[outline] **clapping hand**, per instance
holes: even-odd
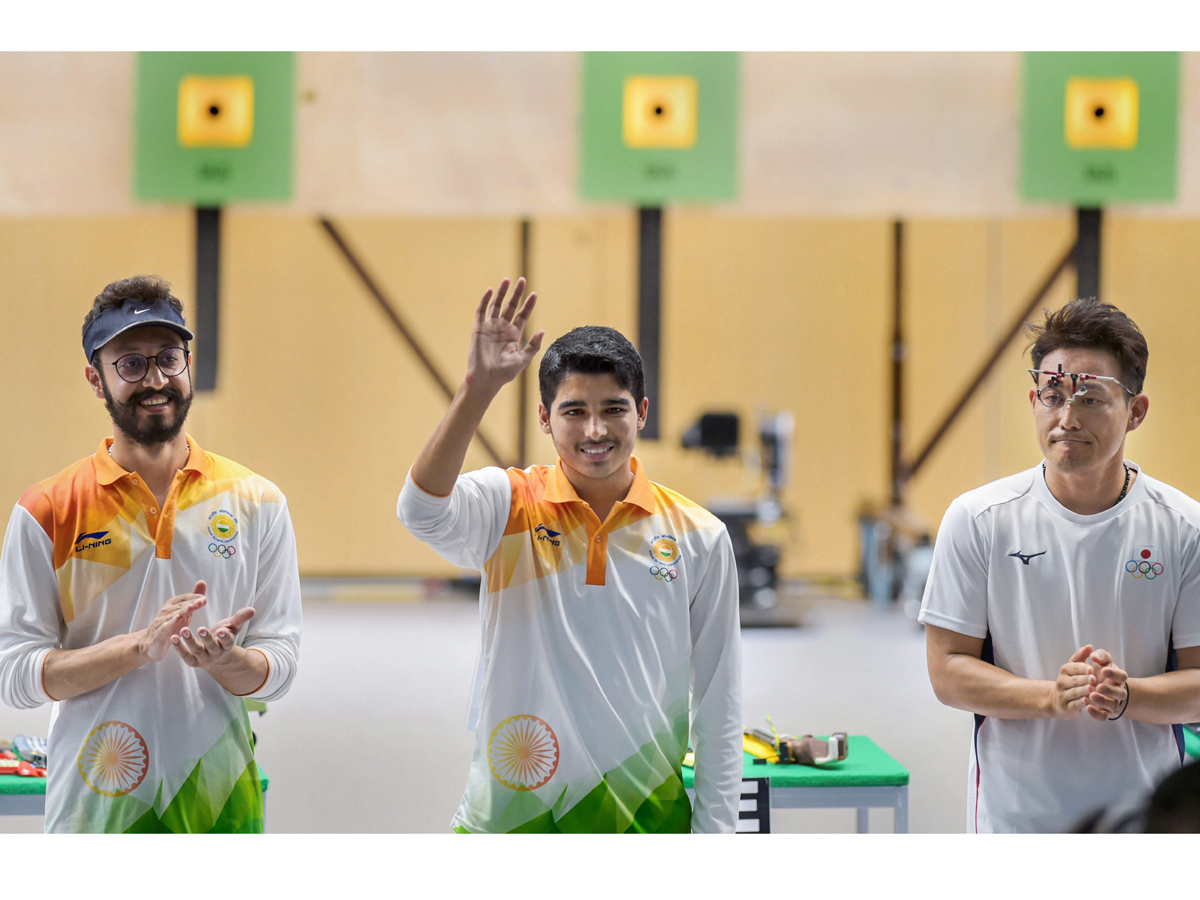
[[[188,625],[195,611],[207,604],[207,599],[204,595],[207,589],[206,581],[201,580],[196,583],[192,592],[179,595],[169,600],[142,634],[140,645],[145,656],[152,662],[159,662],[167,655],[169,642],[177,639],[179,632]]]
[[[254,617],[256,611],[251,607],[240,608],[233,616],[223,619],[210,629],[202,626],[194,630],[184,626],[177,635],[172,635],[170,641],[188,666],[206,668],[224,662],[235,645],[238,632],[244,624]]]

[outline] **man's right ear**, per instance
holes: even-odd
[[[104,399],[104,394],[103,385],[99,371],[95,366],[89,364],[85,366],[84,374],[86,379],[93,389],[96,397],[100,399]]]

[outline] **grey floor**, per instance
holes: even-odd
[[[254,721],[261,767],[270,775],[266,829],[271,832],[445,832],[459,799],[471,756],[473,736],[464,729],[478,641],[477,604],[459,593],[402,586],[307,584],[305,588],[305,621],[300,670],[289,694]],[[802,624],[797,628],[750,628],[743,630],[745,719],[748,726],[761,725],[767,713],[781,731],[822,734],[837,731],[869,735],[910,771],[910,831],[952,833],[964,831],[966,769],[971,729],[970,715],[940,706],[933,694],[925,671],[923,630],[899,610],[798,588],[783,599],[783,609]],[[834,833],[855,831],[853,810],[784,810],[775,812],[773,827],[778,832]],[[44,734],[50,710],[17,711],[0,706],[0,735]],[[0,833],[41,831],[40,817],[0,817]],[[891,811],[872,812],[871,832],[892,831]]]

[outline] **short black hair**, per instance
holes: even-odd
[[[576,328],[554,341],[542,357],[539,372],[539,387],[542,404],[549,410],[564,379],[571,373],[613,375],[621,387],[633,396],[636,406],[640,407],[645,395],[645,379],[642,359],[633,344],[619,332],[609,327],[588,325]]]
[[[1040,369],[1044,358],[1052,352],[1066,348],[1106,350],[1115,357],[1121,373],[1121,382],[1135,394],[1142,392],[1148,360],[1148,346],[1145,338],[1136,325],[1127,315],[1111,304],[1102,303],[1093,297],[1073,300],[1054,313],[1046,311],[1043,325],[1028,325],[1028,331],[1033,340],[1031,352],[1033,368]]]

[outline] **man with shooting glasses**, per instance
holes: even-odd
[[[1029,401],[1043,461],[1031,469],[961,495],[950,505],[940,528],[919,621],[926,625],[928,666],[935,693],[943,703],[976,714],[968,782],[968,830],[975,832],[1062,832],[1133,789],[1148,792],[1183,760],[1182,723],[1200,720],[1200,503],[1147,475],[1124,457],[1126,435],[1144,423],[1150,402],[1142,390],[1148,354],[1145,338],[1125,313],[1094,299],[1079,299],[1031,326],[1033,378]]]
[[[113,437],[104,439],[95,454],[26,490],[13,511],[0,556],[0,700],[27,709],[52,701],[45,828],[49,832],[262,832],[263,800],[244,697],[272,700],[285,694],[296,672],[301,614],[295,541],[284,497],[273,484],[235,463],[205,451],[182,429],[193,397],[189,330],[169,285],[156,278],[140,276],[109,284],[96,299],[83,324],[86,379],[113,419]]]

